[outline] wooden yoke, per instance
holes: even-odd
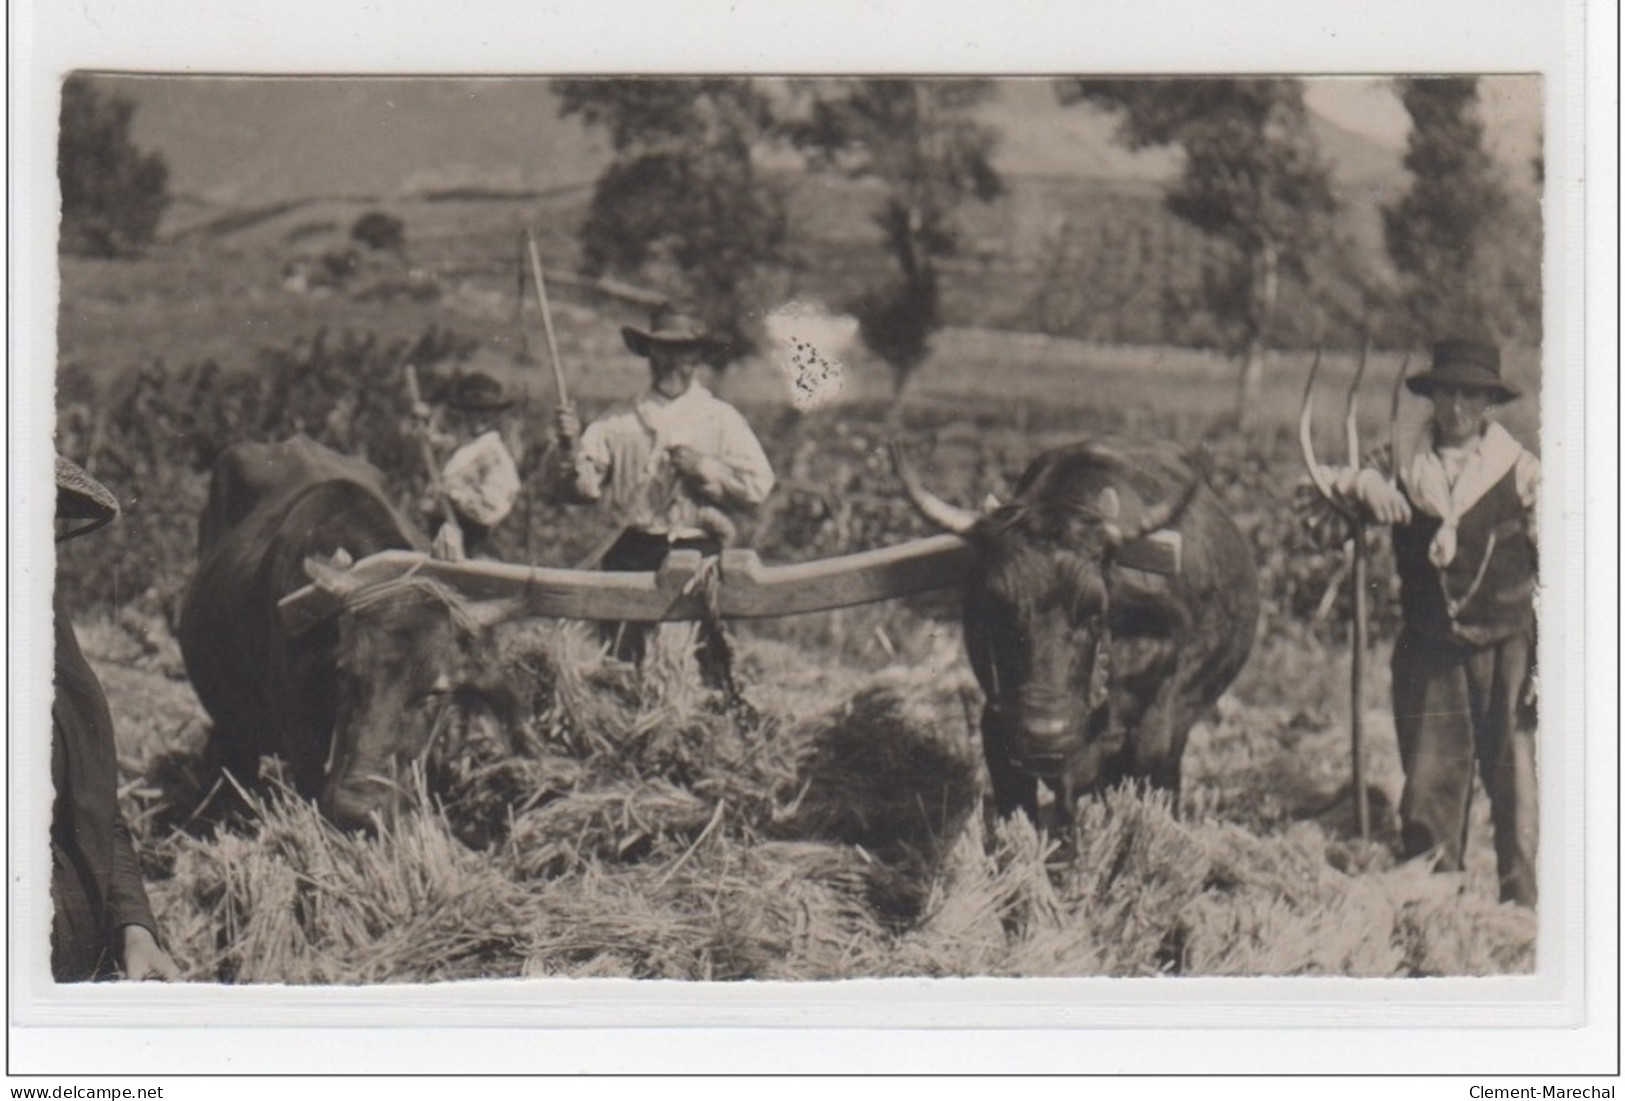
[[[518,599],[529,617],[645,622],[704,619],[707,606],[699,582],[703,558],[696,550],[673,551],[657,572],[617,572],[534,567],[486,561],[443,562],[416,552],[391,550],[358,561],[348,572],[363,583],[388,581],[409,574],[432,578],[471,600]],[[765,567],[753,550],[725,550],[720,559],[717,608],[724,618],[768,618],[841,608],[961,586],[974,563],[975,550],[959,536],[943,534],[884,548],[797,564]],[[1124,546],[1117,555],[1120,565],[1170,575],[1179,572],[1180,540],[1178,532],[1158,531]],[[339,611],[342,598],[311,584],[285,597],[278,605],[286,628],[296,636]]]

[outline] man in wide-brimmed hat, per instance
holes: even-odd
[[[1432,403],[1432,414],[1413,439],[1399,442],[1392,482],[1375,470],[1343,471],[1336,479],[1342,495],[1391,528],[1404,624],[1392,658],[1395,723],[1406,781],[1400,809],[1405,857],[1435,854],[1439,870],[1462,870],[1475,762],[1490,798],[1501,898],[1532,907],[1536,901],[1537,795],[1534,710],[1537,459],[1489,416],[1491,410],[1520,396],[1502,377],[1499,349],[1483,340],[1446,340],[1434,346],[1430,368],[1406,380],[1409,389]]]
[[[715,556],[735,534],[731,514],[759,505],[773,488],[774,474],[759,441],[742,414],[694,379],[711,339],[703,324],[673,315],[648,328],[624,327],[621,334],[629,351],[649,361],[650,387],[627,408],[608,413],[583,430],[573,406],[558,410],[552,482],[560,498],[580,503],[597,503],[611,512],[620,529],[597,563],[604,570],[641,571],[656,569],[672,549],[694,549]],[[701,665],[713,681],[727,673],[716,666],[727,649],[717,624],[702,629]],[[627,626],[618,630],[620,656],[641,659],[645,633]]]
[[[130,979],[174,979],[179,970],[159,942],[132,840],[118,803],[118,772],[112,720],[103,690],[80,649],[58,583],[54,600],[55,658],[51,767],[54,791],[51,832],[53,918],[51,940],[52,974],[61,983],[123,976]],[[75,463],[56,456],[57,542],[78,537],[115,519],[119,510],[116,497]]]
[[[520,493],[520,476],[502,416],[515,405],[497,380],[479,371],[453,376],[436,400],[437,410],[420,407],[413,412],[432,446],[451,453],[440,473],[440,494],[425,501],[425,512],[442,521],[434,540],[434,555],[453,561],[484,554],[492,529],[511,513]],[[444,522],[447,504],[455,515],[455,523]]]

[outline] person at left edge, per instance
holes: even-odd
[[[51,767],[54,792],[51,829],[53,919],[51,937],[51,963],[54,980],[65,983],[115,978],[172,980],[181,977],[178,967],[162,945],[144,888],[130,832],[118,805],[118,772],[112,720],[103,689],[80,650],[58,583],[54,599],[55,645]],[[56,456],[56,541],[79,537],[117,517],[117,499],[79,466],[60,456]]]

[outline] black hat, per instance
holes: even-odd
[[[713,344],[712,336],[702,322],[690,318],[676,315],[662,319],[648,329],[628,326],[622,328],[621,333],[628,349],[638,356],[648,357],[654,345],[680,351],[699,351]]]
[[[75,463],[58,454],[55,458],[55,477],[57,489],[56,519],[64,521],[77,522],[77,526],[67,529],[56,538],[58,542],[87,533],[110,522],[119,515],[120,507],[116,497],[105,487]]]
[[[515,403],[506,397],[500,382],[478,371],[453,377],[442,392],[440,402],[448,407],[467,412],[498,412],[509,408]]]
[[[1517,389],[1502,380],[1499,350],[1495,345],[1477,341],[1452,339],[1434,344],[1431,369],[1406,379],[1406,386],[1414,393],[1426,396],[1441,384],[1487,390],[1496,404],[1509,402],[1521,396]]]

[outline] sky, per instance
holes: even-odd
[[[132,134],[139,145],[163,152],[177,190],[226,202],[262,202],[295,196],[356,193],[391,194],[476,183],[492,187],[543,189],[591,180],[608,154],[601,137],[560,121],[546,81],[388,80],[197,80],[166,78],[113,79],[113,84],[139,102]],[[1010,81],[987,113],[1002,135],[994,160],[1007,173],[1147,181],[1165,180],[1178,158],[1167,149],[1131,154],[1114,140],[1115,121],[1100,111],[1059,107],[1048,78]],[[1306,93],[1311,109],[1386,155],[1333,139],[1327,152],[1353,175],[1396,174],[1410,121],[1387,77],[1309,78]],[[1491,151],[1509,167],[1526,166],[1538,143],[1541,103],[1537,79],[1494,77],[1481,82],[1481,107]]]
[[[1393,89],[1389,78],[1314,79],[1307,84],[1306,101],[1313,110],[1344,127],[1391,148],[1403,148],[1408,128],[1409,118]],[[1493,153],[1504,160],[1524,162],[1538,150],[1542,125],[1543,109],[1539,78],[1526,76],[1489,76],[1480,79],[1480,113],[1486,125],[1486,139]]]

